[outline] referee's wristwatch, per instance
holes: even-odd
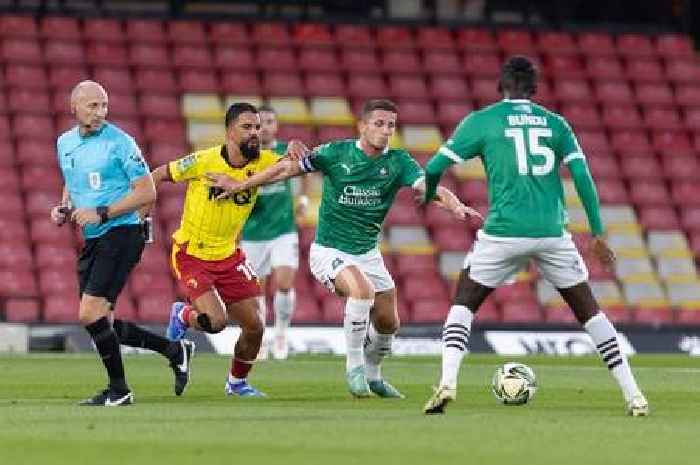
[[[100,224],[103,224],[109,220],[109,216],[108,214],[109,210],[109,206],[100,206],[96,207],[96,214],[100,217]]]

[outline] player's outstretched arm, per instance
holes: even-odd
[[[584,158],[578,158],[571,161],[567,165],[571,173],[577,193],[584,207],[593,237],[591,245],[591,250],[600,262],[607,267],[611,266],[615,260],[614,252],[610,249],[605,239],[605,233],[600,214],[600,205],[596,187]]]
[[[274,165],[248,178],[244,181],[238,181],[225,174],[219,173],[206,173],[206,177],[212,187],[217,187],[226,191],[219,197],[224,197],[231,193],[234,193],[264,185],[273,183],[294,177],[303,173],[298,161],[284,158]]]
[[[454,161],[444,156],[439,152],[430,159],[425,169],[425,183],[423,201],[424,204],[428,204],[435,199],[438,189],[438,185],[443,172],[452,165]]]

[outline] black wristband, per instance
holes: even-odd
[[[100,206],[96,207],[96,214],[100,217],[100,224],[103,224],[109,220],[108,212],[110,207],[106,206]]]

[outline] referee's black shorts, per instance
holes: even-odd
[[[80,297],[85,293],[92,296],[105,298],[114,305],[118,296],[125,284],[131,271],[140,259],[145,243],[141,225],[126,225],[112,228],[99,237],[86,240],[85,244],[78,261],[78,275],[80,287]]]

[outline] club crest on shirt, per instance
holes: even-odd
[[[182,158],[177,162],[177,166],[179,171],[184,171],[186,170],[196,163],[197,159],[197,155],[195,154],[191,154],[187,156]]]

